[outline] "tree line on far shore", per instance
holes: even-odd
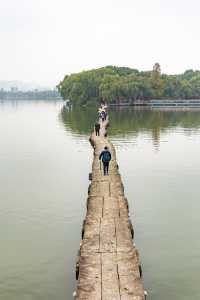
[[[37,90],[31,91],[21,91],[17,90],[11,91],[7,91],[3,89],[0,89],[0,100],[51,100],[60,99],[60,95],[58,91],[56,90],[47,90],[41,91]]]
[[[187,70],[183,74],[171,75],[162,74],[160,64],[156,63],[151,71],[139,71],[135,69],[124,67],[109,66],[97,69],[82,72],[65,76],[63,80],[57,86],[60,93],[63,99],[68,99],[73,103],[79,105],[95,104],[103,100],[104,101],[115,104],[125,102],[131,104],[138,100],[163,99],[200,99],[200,71]]]

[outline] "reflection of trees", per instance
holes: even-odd
[[[200,113],[197,111],[164,111],[144,109],[124,108],[112,108],[109,112],[111,122],[109,130],[109,136],[122,136],[130,134],[133,135],[137,135],[142,132],[148,132],[152,135],[155,147],[159,148],[160,135],[161,131],[163,132],[170,128],[177,127],[177,126],[193,130],[200,128]],[[97,117],[96,108],[75,108],[69,111],[64,107],[61,112],[61,118],[66,127],[79,134],[88,135],[91,131],[93,125]]]
[[[95,123],[97,116],[97,109],[95,108],[85,108],[81,107],[81,108],[68,109],[67,107],[63,107],[60,114],[60,117],[62,121],[67,129],[71,129],[73,132],[84,135],[88,135],[91,131],[94,123]]]
[[[160,140],[160,128],[153,128],[152,131],[152,138],[155,149],[159,150]]]

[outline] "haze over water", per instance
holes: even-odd
[[[88,184],[88,174],[91,170],[92,152],[88,140],[91,129],[96,117],[95,109],[63,110],[63,102],[43,101],[0,102],[0,237],[1,252],[0,259],[0,300],[71,300],[75,284],[75,261],[81,237],[81,225],[84,218]],[[148,299],[157,300],[199,300],[199,268],[200,238],[199,234],[200,220],[199,215],[200,205],[199,201],[200,149],[200,113],[196,111],[159,111],[122,109],[110,111],[110,121],[109,136],[116,147],[119,164],[125,188],[125,192],[130,204],[130,211],[135,230],[135,241],[139,250],[143,268],[144,284],[149,293]]]

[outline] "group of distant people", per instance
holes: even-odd
[[[99,116],[99,120],[102,120],[103,123],[106,119],[107,117],[107,105],[104,103],[103,102],[98,110]]]
[[[107,112],[104,110],[100,109],[99,112],[99,120],[102,120],[103,123],[106,119],[107,117]]]
[[[100,121],[104,122],[107,118],[107,105],[105,103],[101,103],[101,105],[98,110],[98,122],[95,123],[95,130],[96,136],[99,136],[100,134]]]
[[[100,164],[100,169],[101,167],[101,160],[103,164],[103,168],[104,176],[107,175],[108,175],[109,168],[109,164],[111,160],[112,156],[110,151],[109,150],[107,146],[105,146],[103,151],[101,152],[99,156]],[[101,103],[101,105],[99,109],[98,110],[98,115],[99,119],[98,122],[95,123],[95,132],[96,136],[100,136],[100,132],[101,126],[100,121],[104,122],[107,118],[107,106],[105,103]]]

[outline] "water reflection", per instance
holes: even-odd
[[[109,134],[110,136],[119,140],[131,140],[142,133],[146,135],[151,139],[155,149],[159,151],[159,147],[161,139],[161,134],[171,132],[176,128],[180,128],[186,136],[199,132],[200,124],[200,113],[196,110],[174,110],[170,111],[160,110],[154,110],[142,108],[121,108],[112,108],[109,112],[111,122],[109,130]],[[74,133],[88,137],[89,133],[91,132],[92,126],[97,116],[96,113],[96,108],[70,108],[63,107],[60,116],[67,130],[70,130]]]

